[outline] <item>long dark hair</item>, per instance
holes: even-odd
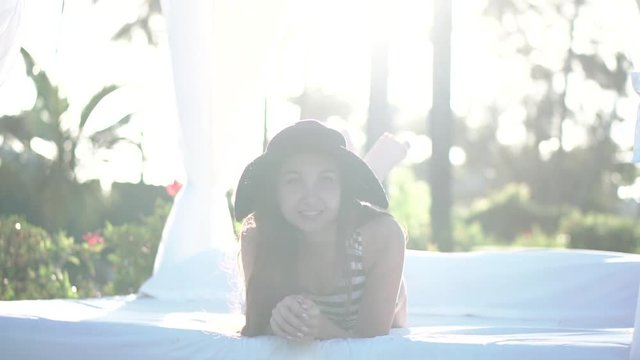
[[[298,246],[301,240],[301,232],[285,220],[277,203],[275,192],[275,172],[264,179],[264,191],[260,192],[261,199],[257,199],[255,212],[251,215],[255,233],[259,239],[256,243],[255,257],[250,277],[246,281],[246,322],[241,334],[247,336],[255,336],[267,334],[272,310],[283,297],[301,292],[298,282]],[[384,213],[367,204],[361,203],[354,197],[351,182],[347,179],[342,179],[341,201],[338,219],[338,225],[336,253],[337,262],[344,274],[347,267],[345,250],[348,237],[355,229],[379,214]]]

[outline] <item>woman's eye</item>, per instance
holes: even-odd
[[[287,177],[289,178],[285,178],[285,184],[290,185],[294,185],[299,183],[300,182],[300,178],[298,177]]]
[[[335,177],[331,176],[323,176],[321,179],[322,182],[326,184],[332,184],[336,182],[336,181]]]

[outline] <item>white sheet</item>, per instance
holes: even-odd
[[[20,40],[20,36],[22,24],[22,19],[24,8],[23,0],[4,0],[0,2],[0,86],[2,86],[8,75],[19,58]]]
[[[387,336],[369,339],[340,339],[317,342],[305,345],[295,345],[274,337],[241,338],[208,331],[144,325],[101,322],[69,322],[45,320],[32,320],[3,316],[0,320],[0,343],[3,359],[276,359],[284,358],[299,359],[467,359],[566,359],[586,360],[627,359],[631,329],[598,330],[594,329],[553,329],[533,327],[503,327],[487,325],[480,327],[417,327],[407,332],[397,331]]]
[[[633,327],[636,302],[640,280],[640,255],[598,251],[577,250],[527,249],[510,251],[492,251],[461,253],[441,253],[409,251],[406,258],[405,270],[411,310],[414,319],[420,323],[419,317],[423,315],[454,316],[470,316],[532,321],[547,323],[556,326],[601,327]]]
[[[223,294],[220,298],[196,301],[180,300],[171,301],[134,296],[78,300],[41,300],[0,302],[0,359],[273,359],[288,358],[323,359],[577,359],[629,359],[640,273],[640,256],[605,252],[566,250],[528,250],[524,251],[447,254],[408,251],[405,274],[409,290],[409,329],[394,329],[390,335],[369,339],[339,339],[296,345],[273,337],[241,338],[234,332],[243,324],[242,314],[227,312],[229,297]]]

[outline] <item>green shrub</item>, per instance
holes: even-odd
[[[78,297],[84,298],[91,297],[99,297],[103,295],[103,289],[109,282],[105,268],[106,262],[103,253],[104,243],[90,243],[85,241],[81,243],[76,242],[74,245],[74,253],[69,257],[65,266]],[[98,232],[94,235],[99,237]]]
[[[452,230],[452,236],[454,248],[454,251],[471,251],[481,246],[486,246],[495,242],[492,238],[485,235],[479,222],[468,223],[460,218],[454,216]]]
[[[78,296],[65,269],[65,264],[73,257],[74,247],[74,240],[63,233],[51,236],[43,229],[27,223],[23,217],[15,216],[0,217],[0,297],[4,300],[27,299],[43,299],[60,297],[67,298],[74,298]]]
[[[50,161],[35,155],[25,154],[10,156],[2,153],[0,148],[0,216],[22,215],[32,224],[45,229],[51,234],[61,230],[78,241],[87,232],[103,227],[107,221],[115,225],[120,225],[153,213],[156,198],[171,200],[163,186],[155,186],[142,183],[114,183],[108,196],[103,191],[98,180],[92,180],[81,183],[69,178],[68,174],[52,171]]]
[[[108,204],[102,224],[107,221],[114,225],[122,225],[139,219],[144,216],[148,216],[154,213],[159,198],[166,202],[172,199],[167,193],[165,186],[156,186],[143,183],[122,183],[114,182],[111,187],[111,190],[107,199]]]
[[[154,261],[166,219],[171,208],[171,203],[163,200],[158,200],[153,213],[136,222],[115,226],[108,223],[103,232],[105,247],[106,258],[110,267],[109,284],[103,288],[103,294],[126,294],[136,292],[143,282],[152,275]]]
[[[136,292],[142,283],[151,276],[155,257],[165,222],[172,204],[165,200],[158,200],[153,213],[137,221],[117,226],[107,223],[103,231],[86,234],[83,242],[77,241],[61,232],[53,237],[43,229],[27,223],[23,217],[16,216],[0,217],[0,298],[4,300],[93,297],[108,295],[126,294]]]
[[[430,221],[430,197],[429,188],[425,181],[417,180],[410,168],[398,167],[390,175],[388,179],[388,191],[390,202],[389,210],[399,222],[407,230],[408,240],[407,247],[411,249],[425,250],[428,245],[428,236],[431,230]]]
[[[569,237],[568,247],[575,248],[625,252],[636,252],[640,243],[640,233],[634,220],[611,214],[593,213],[589,213],[585,215],[578,212],[575,212],[564,219],[561,225],[561,231]]]
[[[560,233],[548,234],[535,225],[532,230],[521,234],[516,238],[512,244],[512,246],[518,247],[535,248],[566,248],[568,244],[568,237],[564,234]]]
[[[484,233],[492,237],[498,242],[504,244],[511,244],[520,234],[530,233],[535,226],[547,234],[555,232],[558,226],[558,220],[561,216],[562,211],[558,209],[539,206],[531,201],[529,189],[525,184],[509,184],[499,192],[477,201],[472,204],[471,209],[465,219],[470,223],[476,222],[480,223]]]

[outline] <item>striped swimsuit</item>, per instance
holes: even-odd
[[[349,331],[354,328],[358,315],[361,301],[365,286],[366,276],[363,266],[362,241],[362,237],[360,232],[356,231],[346,243],[346,257],[348,268],[346,275],[341,281],[340,285],[336,291],[330,294],[322,295],[308,294],[309,298],[316,303],[322,313],[337,325],[345,330]],[[352,294],[349,294],[349,281],[352,289]]]

